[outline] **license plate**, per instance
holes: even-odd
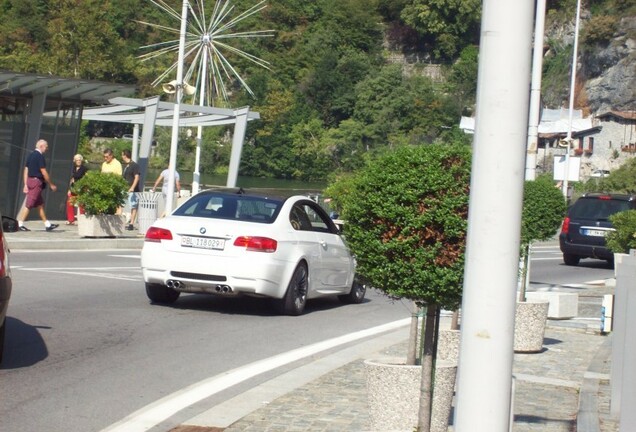
[[[583,235],[599,237],[603,237],[606,236],[607,232],[606,230],[587,229],[583,229],[582,232]]]
[[[225,239],[213,238],[201,237],[185,236],[181,236],[181,246],[184,247],[200,248],[204,249],[223,250],[225,245]]]

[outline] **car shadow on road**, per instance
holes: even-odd
[[[30,325],[18,319],[7,316],[4,355],[0,369],[16,369],[31,366],[47,358],[49,353],[45,342],[40,333],[40,329],[50,329],[50,327]]]
[[[248,297],[238,297],[232,298],[226,297],[212,296],[204,294],[182,294],[176,302],[167,306],[178,309],[216,312],[221,314],[238,315],[273,316],[281,316],[276,307],[275,300],[269,299],[263,299]],[[303,315],[333,309],[339,307],[348,307],[335,298],[327,297],[309,300],[306,305]],[[372,301],[366,298],[363,303]]]

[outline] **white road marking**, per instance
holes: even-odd
[[[139,259],[142,257],[138,254],[136,255],[108,255],[109,257],[126,258]]]
[[[530,259],[533,261],[537,261],[550,260],[562,260],[562,258],[561,256],[557,256],[555,257],[537,258],[534,257]]]
[[[129,267],[49,267],[47,268],[17,267],[12,266],[12,270],[19,269],[23,271],[41,272],[45,272],[57,274],[64,274],[76,276],[96,277],[99,278],[120,280],[135,281],[141,280],[141,270],[139,266]],[[135,272],[139,272],[139,276],[127,275],[118,272],[123,271],[127,271],[134,270]]]
[[[406,326],[410,323],[410,317],[402,320],[396,321],[368,329],[324,341],[264,359],[201,381],[165,397],[133,413],[122,420],[102,430],[102,432],[138,432],[146,431],[159,424],[178,412],[200,401],[226,389],[263,373],[338,346],[391,330]]]

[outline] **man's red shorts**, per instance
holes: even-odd
[[[29,177],[26,184],[28,189],[25,206],[29,209],[36,208],[44,204],[42,193],[44,187],[44,183],[41,179],[33,177]]]

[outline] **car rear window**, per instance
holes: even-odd
[[[273,223],[277,216],[283,203],[281,200],[262,197],[236,194],[201,194],[193,197],[180,207],[172,214],[175,216],[186,216],[216,219],[235,220],[263,223]]]
[[[607,220],[611,214],[631,209],[629,201],[610,199],[580,199],[571,207],[569,214],[570,218],[575,219]]]

